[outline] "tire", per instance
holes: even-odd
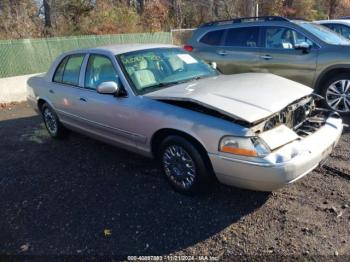
[[[190,195],[206,191],[209,187],[210,183],[213,179],[213,174],[211,166],[208,161],[210,161],[205,152],[195,144],[180,136],[176,135],[171,135],[164,139],[159,148],[158,157],[164,174],[167,180],[176,191],[181,193]]]
[[[63,125],[60,122],[57,116],[57,115],[51,106],[46,103],[44,103],[41,109],[42,118],[46,128],[50,136],[57,139],[63,138],[67,135],[67,131]]]
[[[331,110],[336,111],[344,115],[350,115],[350,74],[343,73],[332,77],[328,79],[323,83],[321,88],[320,93],[325,99],[321,102],[323,106]]]

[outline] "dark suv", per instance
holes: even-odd
[[[248,72],[268,72],[288,78],[304,84],[313,88],[325,98],[324,105],[341,113],[350,114],[350,41],[322,26],[311,22],[303,21],[292,21],[282,17],[268,16],[270,17],[243,18],[207,23],[196,29],[188,43],[184,46],[186,50],[191,51],[207,62],[216,62],[218,70],[225,74],[230,74]]]

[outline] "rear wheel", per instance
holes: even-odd
[[[325,99],[323,102],[324,106],[328,107],[330,109],[338,112],[343,114],[350,115],[350,74],[339,74],[327,80],[324,84],[321,90],[321,94]]]
[[[162,166],[163,172],[165,176],[175,190],[182,193],[191,194],[201,192],[208,188],[212,177],[211,172],[211,168],[209,167],[204,155],[205,153],[199,147],[180,136],[174,135],[165,138],[160,147],[158,155]]]
[[[47,130],[51,137],[56,138],[63,138],[66,134],[66,130],[62,124],[60,122],[56,114],[52,108],[46,103],[44,103],[41,109],[42,117]]]

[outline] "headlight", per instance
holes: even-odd
[[[269,154],[271,152],[270,151],[269,147],[265,144],[263,140],[258,137],[240,137],[226,136],[221,139],[219,147],[219,151],[227,153],[246,156],[257,157],[263,157]]]

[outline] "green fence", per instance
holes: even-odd
[[[93,47],[114,44],[141,43],[162,43],[167,44],[171,43],[171,34],[166,32],[159,33],[122,34],[117,35],[89,36],[66,37],[41,39],[7,40],[0,42],[0,78],[5,77],[28,74],[47,71],[49,66],[54,59],[62,52],[79,48]]]

